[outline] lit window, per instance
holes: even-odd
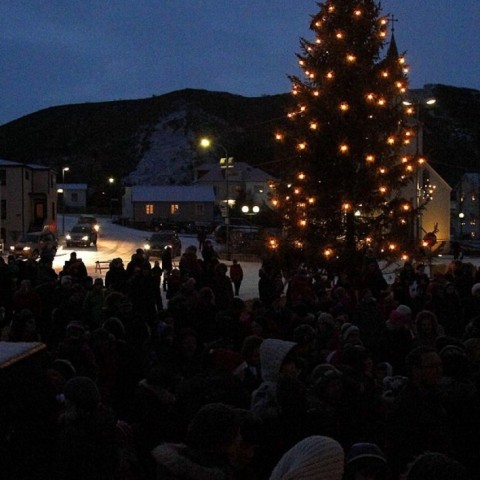
[[[170,207],[170,214],[174,215],[179,213],[179,205],[177,204],[171,204]]]
[[[154,207],[153,204],[146,204],[145,207],[145,214],[149,215],[153,215],[154,211]]]

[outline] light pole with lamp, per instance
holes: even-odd
[[[459,220],[459,232],[460,236],[459,240],[461,241],[463,238],[463,223],[465,215],[463,212],[461,212],[458,214]]]
[[[109,176],[108,181],[110,187],[109,191],[110,203],[110,213],[112,219],[113,217],[113,204],[114,200],[112,192],[115,181],[115,179],[114,177],[110,177]]]
[[[65,172],[69,172],[69,167],[63,167],[62,170],[62,182],[63,188],[62,209],[62,235],[66,234],[65,233],[65,196],[66,192],[65,183]]]
[[[435,98],[429,98],[422,100],[419,99],[415,100],[405,100],[401,103],[406,106],[415,110],[415,125],[416,133],[415,158],[420,162],[423,160],[419,157],[423,154],[423,125],[420,116],[420,109],[423,107],[428,107],[433,105],[437,102]],[[421,169],[417,168],[415,176],[415,233],[414,231],[415,241],[419,242],[420,236],[420,212],[419,214],[420,204],[421,189],[419,173]],[[407,110],[406,112],[410,114],[414,112]],[[422,140],[420,144],[420,133],[422,136]]]
[[[225,157],[220,159],[220,168],[225,170],[224,178],[225,178],[225,200],[226,204],[224,217],[225,221],[226,255],[226,259],[230,261],[230,241],[229,228],[230,224],[229,197],[229,169],[234,167],[234,161],[233,157],[229,157],[227,149],[222,144],[218,143],[214,143],[214,146],[218,146],[220,148],[224,151]],[[202,138],[199,144],[204,148],[209,148],[212,144],[211,140],[207,138]]]

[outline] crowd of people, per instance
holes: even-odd
[[[244,274],[237,259],[227,267],[208,240],[186,248],[177,264],[168,249],[160,260],[151,262],[139,248],[125,266],[121,258],[112,260],[104,279],[91,277],[74,251],[59,273],[52,269],[51,259],[0,259],[0,327],[3,342],[43,342],[46,346],[39,371],[10,409],[1,416],[0,458],[3,472],[11,479],[130,480],[223,480],[304,479],[359,480],[473,479],[480,477],[480,461],[477,454],[480,444],[480,270],[459,258],[451,262],[445,272],[426,275],[424,265],[405,262],[392,285],[386,284],[376,258],[368,252],[358,279],[340,275],[334,281],[302,264],[286,273],[278,259],[264,259],[258,274],[258,297],[245,301],[238,297]]]

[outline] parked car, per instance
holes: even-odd
[[[259,227],[246,221],[243,223],[237,219],[230,219],[229,228],[229,237],[235,236],[254,237],[258,235],[259,231]],[[226,235],[227,227],[224,223],[216,227],[214,231],[214,235],[215,239],[218,243],[226,243]]]
[[[54,233],[47,231],[42,231],[40,232],[31,232],[22,237],[16,244],[10,247],[10,253],[16,257],[27,258],[49,257],[53,259],[56,253],[58,246],[58,241]]]
[[[97,232],[93,226],[89,224],[78,224],[73,226],[71,230],[66,234],[65,239],[67,247],[78,246],[83,246],[88,247],[93,244],[93,246],[97,246],[97,240],[98,236]]]
[[[174,231],[180,233],[196,233],[198,230],[198,228],[195,221],[182,221],[171,219],[154,218],[150,223],[150,229],[154,231],[163,231],[168,230]]]
[[[163,252],[166,247],[172,247],[172,258],[176,257],[181,255],[182,246],[181,241],[176,232],[172,230],[157,232],[158,233],[153,233],[144,246],[144,250],[147,256],[157,257],[161,257]]]
[[[77,224],[88,224],[92,226],[96,232],[99,232],[100,226],[98,222],[96,217],[88,215],[82,215],[77,219]]]

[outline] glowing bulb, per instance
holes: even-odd
[[[408,161],[408,157],[402,157],[401,159],[402,163],[407,163]]]
[[[344,34],[341,32],[337,32],[336,36],[337,40],[338,38],[339,40],[344,38]]]
[[[359,9],[357,9],[354,11],[354,15],[358,17],[362,15],[362,11]]]
[[[315,203],[315,199],[314,197],[310,197],[308,200],[308,203],[313,204]]]
[[[300,227],[305,227],[307,225],[307,221],[304,219],[302,219],[298,222]]]
[[[385,193],[387,192],[387,188],[384,186],[383,186],[379,188],[380,193],[384,194]]]
[[[386,37],[387,34],[386,31],[380,31],[379,36],[383,38]]]
[[[387,143],[390,145],[394,145],[395,143],[395,138],[393,137],[388,137],[387,139]]]
[[[385,174],[386,173],[386,169],[383,167],[379,169],[379,173],[381,174]]]
[[[314,96],[319,96],[319,91],[318,90],[314,90],[313,93]]]
[[[302,66],[305,65],[305,61],[302,59],[301,60],[300,59],[298,63],[300,63],[298,64]]]
[[[385,70],[386,71],[381,72],[382,77],[387,78],[388,78],[389,74],[389,72]]]
[[[350,210],[351,209],[351,205],[348,203],[344,203],[342,206],[342,208],[345,212]]]
[[[352,63],[356,61],[356,56],[352,54],[348,54],[346,57],[347,61]]]
[[[374,99],[374,94],[372,93],[370,93],[366,95],[367,100],[369,101],[373,101]]]
[[[303,172],[300,172],[297,176],[298,179],[300,180],[304,180],[306,176]]]
[[[276,133],[275,135],[275,139],[278,141],[280,141],[284,139],[284,138],[283,134],[279,133]]]
[[[375,156],[373,155],[367,155],[366,157],[366,161],[370,163],[373,163],[375,160]]]
[[[413,167],[411,165],[407,165],[406,167],[406,171],[408,172],[412,172],[413,171]]]
[[[404,57],[399,57],[398,61],[401,65],[405,64],[406,61]]]
[[[390,245],[389,243],[388,249],[392,251],[396,249],[396,245],[392,243]]]
[[[322,42],[323,41],[319,38],[316,39],[316,44],[321,44]]]
[[[380,21],[380,24],[383,25],[387,25],[388,21],[384,16]]]
[[[331,71],[327,73],[326,76],[327,79],[333,79],[334,77],[334,73]]]
[[[272,202],[271,202],[273,206],[277,207],[279,204],[279,203],[278,199],[272,199]]]
[[[344,112],[349,110],[349,106],[347,102],[342,102],[339,106],[340,110],[344,111]]]
[[[328,8],[328,11],[331,13],[335,11],[335,7],[334,5],[330,5]]]
[[[326,258],[330,258],[333,254],[333,250],[329,248],[328,248],[324,250],[323,253]]]
[[[345,154],[346,153],[350,150],[349,149],[348,145],[344,144],[341,144],[339,147],[340,152]]]
[[[423,164],[427,161],[422,157],[418,159],[418,163],[421,164]]]
[[[406,110],[405,110],[408,115],[413,115],[415,112],[414,108],[410,106],[411,107],[407,107]]]
[[[299,188],[295,188],[294,190],[294,194],[298,195],[300,193],[300,189]]]
[[[383,106],[387,103],[386,102],[384,98],[380,98],[377,103],[378,103],[379,106]]]
[[[410,209],[410,205],[406,203],[407,204],[403,204],[402,207],[402,209],[405,211],[409,211]]]
[[[305,105],[301,105],[303,106],[300,106],[300,111],[303,112],[305,111],[307,107]]]
[[[318,124],[315,122],[311,122],[309,126],[311,128],[309,129],[316,130],[318,128]]]
[[[303,150],[306,149],[306,144],[307,143],[303,142],[298,144],[298,148],[299,150]]]

